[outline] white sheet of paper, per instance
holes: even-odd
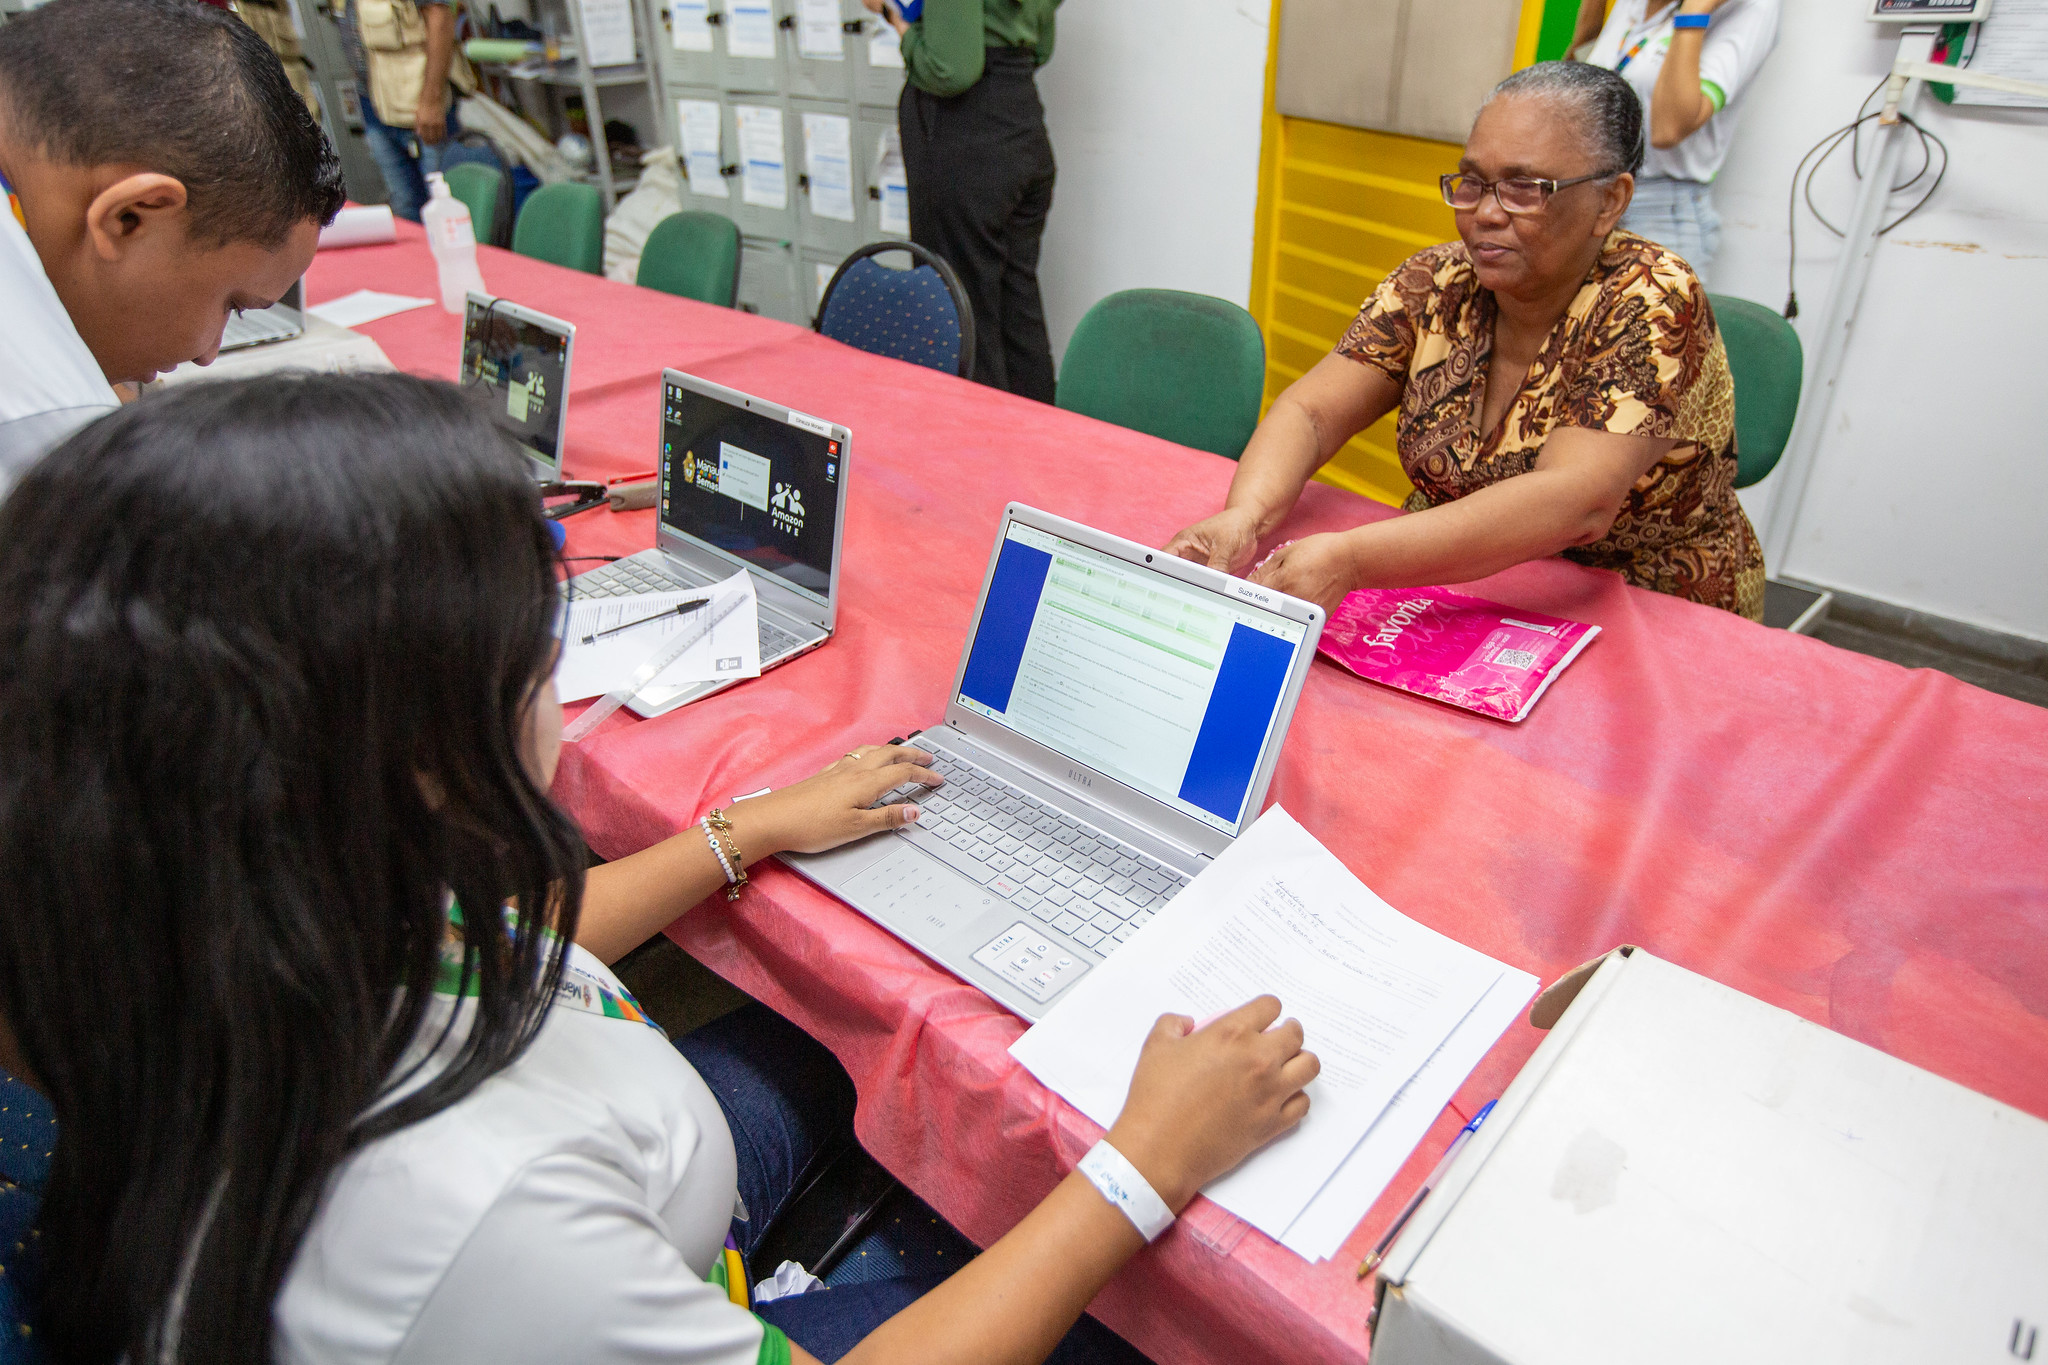
[[[388,205],[344,206],[329,225],[321,230],[318,237],[318,250],[391,242],[396,240],[394,217]]]
[[[749,205],[777,209],[788,208],[788,190],[783,115],[779,107],[738,104],[735,111],[743,170],[742,199]]]
[[[631,0],[579,0],[581,8],[582,38],[586,48],[583,57],[592,68],[633,63],[637,55]]]
[[[742,591],[747,601],[722,621],[700,642],[647,683],[645,691],[706,681],[759,676],[760,670],[758,614],[751,577],[744,571],[702,590],[665,592],[624,597],[572,599],[555,676],[559,699],[566,703],[600,696],[627,681],[664,643],[691,624],[691,617],[672,615],[672,608],[685,601]],[[641,619],[650,623],[593,640],[594,633]]]
[[[1967,64],[1971,70],[2048,85],[2048,0],[1999,0],[1989,17],[1979,26]],[[1958,85],[1954,87],[1955,104],[2039,109],[2048,103],[2039,97]]]
[[[845,56],[839,0],[798,0],[797,44],[800,57],[820,60],[843,61]]]
[[[352,328],[386,317],[435,303],[433,299],[400,295],[365,289],[361,289],[326,302],[307,307],[305,311],[338,327]]]
[[[721,174],[722,160],[721,112],[717,101],[682,99],[677,101],[678,122],[684,154],[684,164],[690,192],[697,195],[722,199],[730,197],[725,177]]]
[[[673,49],[680,51],[710,52],[713,48],[712,35],[708,22],[709,0],[671,0],[671,34]]]
[[[1160,1013],[1176,1012],[1207,1020],[1265,991],[1279,996],[1285,1016],[1299,1019],[1323,1072],[1309,1087],[1313,1108],[1304,1122],[1204,1189],[1212,1201],[1278,1239],[1403,1087],[1500,977],[1503,965],[1404,916],[1376,896],[1283,810],[1275,805],[1112,957],[1092,970],[1010,1049],[1015,1058],[1087,1116],[1108,1128],[1121,1110],[1143,1040]]]
[[[875,171],[875,182],[881,196],[878,225],[881,232],[899,237],[908,237],[910,230],[907,190],[907,178],[898,129],[889,126],[880,136]]]
[[[877,20],[873,26],[875,31],[870,34],[868,42],[868,62],[870,66],[880,68],[902,68],[904,64],[901,53],[899,36],[887,22]]]
[[[776,55],[774,17],[770,0],[731,0],[727,12],[727,55],[736,57],[773,59]]]
[[[1528,973],[1510,968],[1503,970],[1493,986],[1417,1074],[1406,1085],[1279,1240],[1311,1262],[1334,1256],[1425,1136],[1440,1112],[1533,996],[1539,981]]]
[[[836,265],[823,262],[814,262],[815,280],[815,296],[821,303],[824,298],[827,288],[837,269]]]
[[[806,175],[809,180],[809,204],[812,215],[850,223],[855,220],[851,173],[851,122],[847,116],[804,112],[802,118]]]

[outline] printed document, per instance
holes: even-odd
[[[887,22],[874,21],[871,26],[874,31],[870,34],[868,42],[868,64],[875,68],[904,68],[904,63],[901,53],[899,36]]]
[[[880,194],[879,231],[900,238],[909,236],[910,228],[907,192],[907,177],[898,130],[893,124],[880,134],[874,181]]]
[[[1114,955],[1085,976],[1051,1012],[1013,1045],[1011,1054],[1053,1090],[1106,1128],[1123,1107],[1142,1042],[1161,1013],[1182,1013],[1202,1023],[1265,992],[1278,996],[1285,1016],[1299,1020],[1323,1071],[1307,1089],[1313,1105],[1304,1121],[1203,1191],[1224,1208],[1279,1240],[1401,1090],[1499,979],[1503,965],[1401,915],[1378,898],[1277,804]]]
[[[721,112],[717,101],[680,99],[676,102],[689,190],[692,194],[723,199],[730,196],[722,170]]]
[[[727,12],[727,56],[772,59],[776,56],[775,23],[770,0],[732,0]]]
[[[742,164],[742,199],[746,204],[773,209],[788,208],[788,192],[783,115],[779,107],[738,104],[734,106]]]
[[[699,642],[643,686],[644,690],[760,675],[758,612],[751,575],[743,571],[706,588],[618,597],[571,599],[555,679],[560,700],[569,703],[603,695],[627,682],[635,671],[683,632],[702,629],[700,611],[677,615],[676,606],[700,599],[724,600],[737,592],[746,599]]]
[[[851,124],[847,116],[806,112],[801,115],[810,210],[813,216],[852,223],[855,218],[851,171]]]
[[[671,0],[671,32],[673,48],[678,51],[711,52],[713,48],[711,28],[708,23],[709,11],[709,0]]]
[[[810,59],[844,61],[845,52],[839,0],[798,0],[797,31],[799,56]]]
[[[637,54],[631,0],[580,0],[583,40],[587,48],[584,58],[592,68],[633,63]]]
[[[1311,1262],[1334,1257],[1473,1070],[1531,1000],[1539,983],[1533,975],[1506,967],[1487,994],[1387,1108],[1348,1157],[1288,1229],[1281,1242]]]

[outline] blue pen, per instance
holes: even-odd
[[[1369,1255],[1358,1269],[1357,1276],[1362,1279],[1377,1267],[1406,1224],[1475,1132],[1491,1113],[1497,1101],[1488,1101],[1458,1133],[1435,1168],[1393,1221]]]

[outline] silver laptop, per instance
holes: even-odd
[[[459,381],[465,388],[485,393],[494,418],[526,451],[535,480],[546,483],[562,480],[562,456],[575,329],[574,324],[492,296],[471,291],[466,297]]]
[[[850,437],[843,427],[672,369],[664,371],[656,547],[570,579],[572,595],[613,596],[704,587],[744,569],[752,576],[758,602],[761,666],[764,671],[816,648],[832,636],[835,624]],[[736,679],[669,688],[648,686],[627,706],[641,716],[655,716],[740,681]]]
[[[297,338],[305,332],[303,309],[303,279],[294,282],[279,301],[271,307],[234,314],[227,319],[219,349],[223,353],[258,345]]]
[[[1043,512],[1012,504],[1005,512],[943,722],[909,741],[935,754],[944,786],[899,788],[887,800],[915,800],[923,809],[919,823],[820,855],[784,855],[792,867],[1015,1012],[1032,1020],[1144,924],[1258,816],[1323,626],[1321,608]]]

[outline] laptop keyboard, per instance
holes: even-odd
[[[935,755],[931,767],[948,780],[938,789],[908,783],[889,794],[884,805],[912,799],[921,809],[920,821],[897,830],[900,835],[1094,953],[1108,957],[1187,883],[1189,875],[1097,830],[968,761],[923,741],[912,741]]]
[[[683,576],[629,557],[576,576],[573,580],[575,595],[591,597],[617,597],[703,588],[709,584],[687,581]],[[761,660],[766,664],[799,647],[803,642],[798,636],[777,626],[762,613],[757,613]]]
[[[267,342],[289,339],[299,334],[299,330],[266,310],[230,315],[225,325],[220,349],[229,350]]]

